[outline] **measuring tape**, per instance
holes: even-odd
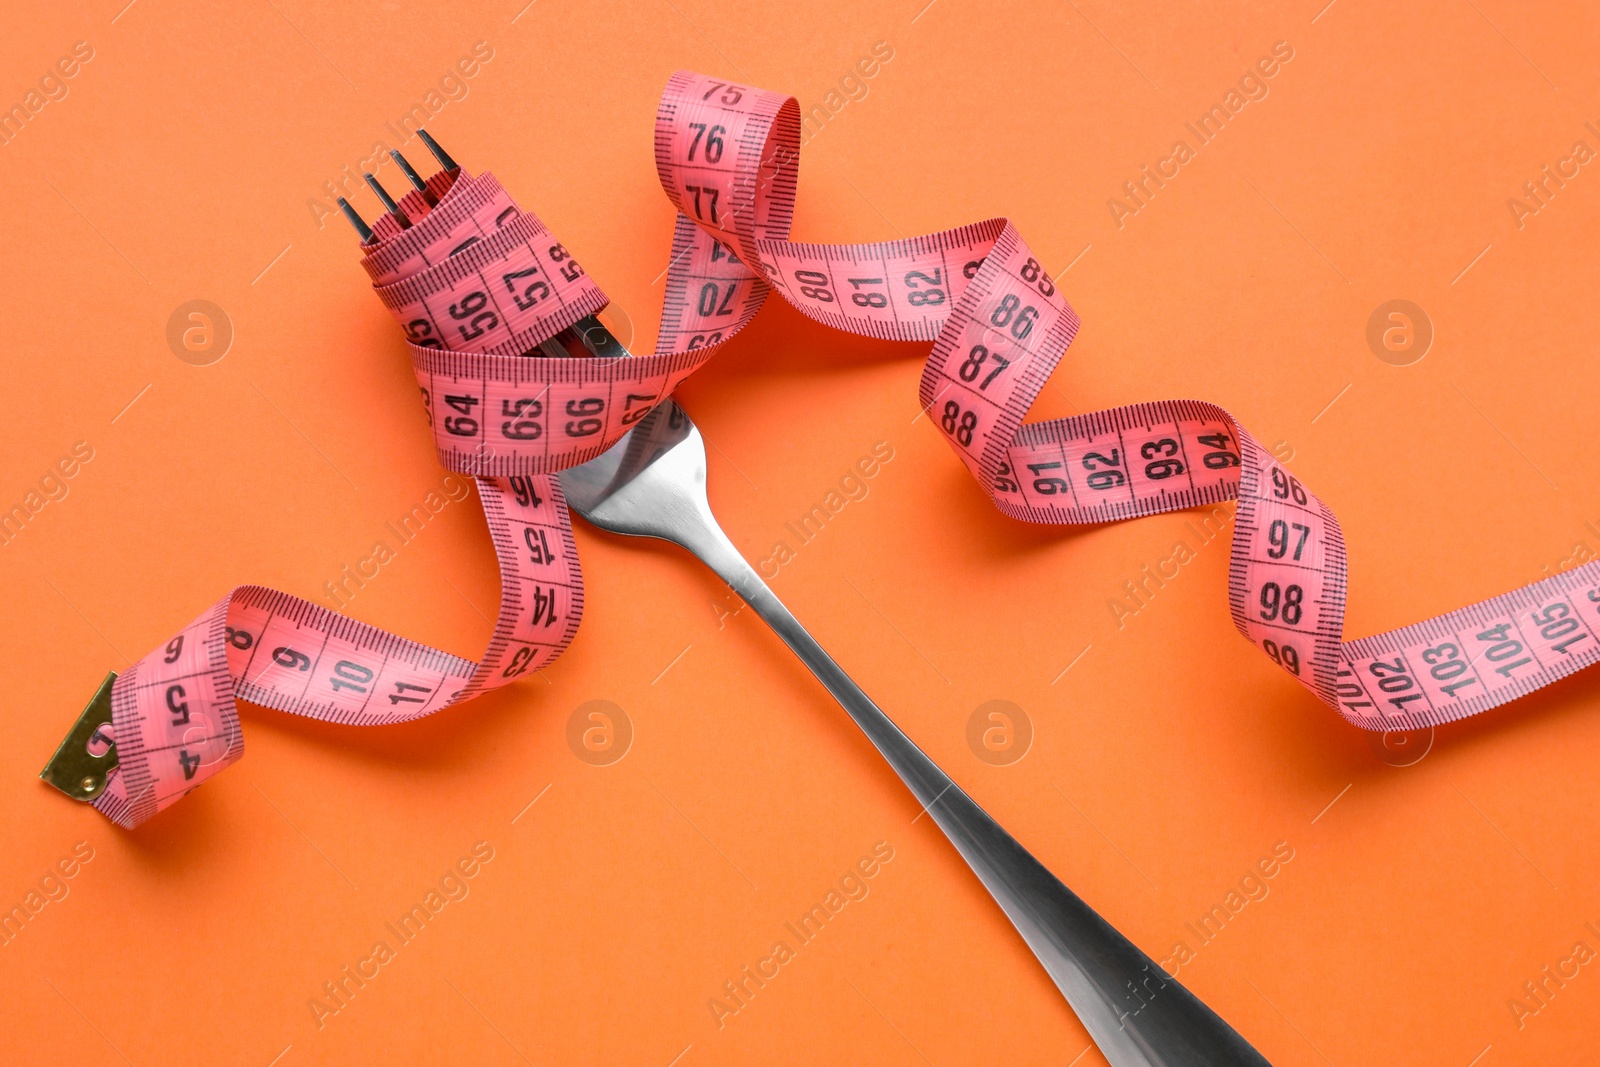
[[[920,404],[1003,513],[1034,523],[1077,524],[1115,521],[1237,499],[1228,592],[1235,626],[1267,656],[1356,726],[1376,732],[1415,729],[1464,717],[1507,702],[1600,660],[1600,561],[1401,630],[1343,643],[1346,561],[1340,526],[1330,509],[1216,404],[1183,400],[1140,404],[1034,424],[1022,420],[1075,335],[1080,322],[1022,236],[1002,217],[918,238],[856,246],[790,242],[801,120],[794,98],[681,70],[670,79],[658,109],[654,151],[660,182],[678,211],[657,350],[651,356],[609,359],[627,354],[593,317],[607,300],[561,243],[489,175],[468,175],[427,139],[446,166],[377,219],[362,261],[378,296],[404,329],[442,465],[475,477],[501,570],[502,602],[488,650],[474,663],[349,619],[300,598],[254,586],[239,587],[100,691],[44,776],[128,828],[153,815],[243,754],[234,698],[343,724],[374,725],[412,720],[509,683],[558,657],[575,634],[584,600],[569,516],[554,472],[598,456],[751,320],[773,288],[805,315],[848,333],[933,344],[920,381]]]

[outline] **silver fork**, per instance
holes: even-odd
[[[559,474],[570,507],[598,528],[617,534],[657,538],[681,545],[717,573],[772,627],[854,719],[975,872],[1036,955],[1113,1067],[1170,1067],[1201,1064],[1267,1065],[1267,1061],[1240,1035],[1080,899],[983,810],[879,709],[789,612],[735,548],[714,519],[706,494],[706,457],[701,434],[678,405],[668,399],[601,456]]]

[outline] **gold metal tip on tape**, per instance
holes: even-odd
[[[105,750],[98,755],[91,754],[90,744],[112,720],[111,695],[116,673],[110,671],[53,756],[40,773],[40,778],[73,799],[90,802],[104,790],[111,771],[118,766],[118,756],[114,742],[107,743],[107,735],[100,735],[98,747],[104,746]]]

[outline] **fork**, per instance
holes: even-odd
[[[702,436],[682,408],[668,398],[601,456],[559,473],[569,506],[594,526],[614,534],[663,539],[687,549],[727,582],[777,633],[846,710],[979,877],[1047,971],[1112,1067],[1171,1067],[1202,1064],[1270,1065],[1245,1039],[1070,890],[963,791],[880,710],[784,606],[717,525],[706,495],[706,456]]]

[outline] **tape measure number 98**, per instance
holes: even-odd
[[[406,334],[442,465],[475,476],[502,573],[502,605],[489,648],[477,663],[420,645],[286,594],[248,585],[235,590],[103,690],[58,754],[72,757],[53,779],[124,826],[135,826],[241,755],[235,698],[349,725],[412,720],[515,680],[558,656],[575,633],[584,602],[569,517],[553,472],[598,456],[753,318],[772,288],[808,317],[853,334],[933,343],[919,383],[921,405],[1001,511],[1029,522],[1068,524],[1107,522],[1238,499],[1228,590],[1234,625],[1275,663],[1358,727],[1376,731],[1412,729],[1465,717],[1513,699],[1600,660],[1600,561],[1404,629],[1344,643],[1346,560],[1339,524],[1330,509],[1216,404],[1184,400],[1146,403],[1028,425],[1022,420],[1076,333],[1079,320],[1015,228],[1002,217],[908,240],[852,246],[789,242],[801,125],[795,99],[685,71],[671,78],[658,109],[654,148],[660,181],[678,212],[657,349],[651,356],[611,360],[626,353],[594,318],[607,299],[536,217],[519,209],[491,175],[468,175],[424,135],[445,168],[416,187],[365,231],[363,266]],[[78,776],[86,737],[103,752],[113,736],[115,768]]]

